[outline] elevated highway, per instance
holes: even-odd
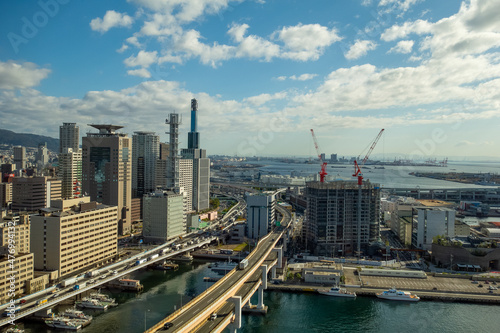
[[[247,257],[249,264],[245,269],[234,269],[183,307],[170,315],[146,331],[147,333],[164,331],[165,324],[171,326],[167,331],[172,332],[220,332],[227,326],[231,324],[235,329],[240,327],[241,319],[241,308],[249,301],[252,294],[257,290],[259,298],[259,307],[263,307],[263,290],[267,288],[267,275],[270,270],[274,274],[275,265],[282,265],[283,248],[275,248],[279,240],[286,233],[286,228],[291,220],[291,212],[278,206],[277,208],[283,216],[281,225],[260,240],[255,248]],[[216,320],[210,320],[211,315],[215,313],[217,316]]]

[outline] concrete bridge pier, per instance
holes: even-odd
[[[272,279],[276,279],[276,266],[274,265],[271,269],[271,277]]]
[[[242,307],[242,301],[241,296],[234,296],[230,298],[227,300],[231,302],[234,304],[235,308],[235,318],[234,320],[228,327],[231,333],[236,333],[237,329],[241,328]]]
[[[278,266],[279,268],[283,268],[283,255],[284,251],[282,247],[276,247],[271,251],[275,251],[277,252],[278,262]]]
[[[263,265],[261,266],[262,270],[262,283],[259,287],[257,293],[258,291],[258,302],[257,309],[263,310],[265,307],[263,301],[263,296],[264,298],[263,292],[266,288],[267,290],[267,265]]]

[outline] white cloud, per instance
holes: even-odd
[[[392,7],[390,8],[386,8],[386,11],[390,12],[391,11],[397,10],[405,12],[409,10],[411,6],[412,6],[423,0],[380,0],[379,4],[377,5],[380,7]]]
[[[414,44],[414,41],[410,40],[405,40],[398,42],[396,46],[392,47],[388,52],[389,53],[396,53],[407,54],[411,52]]]
[[[133,18],[125,14],[119,13],[113,10],[108,10],[103,18],[96,18],[91,20],[90,25],[91,29],[103,33],[114,27],[130,27],[133,22]]]
[[[317,60],[323,53],[325,48],[342,39],[338,34],[337,30],[333,28],[329,30],[327,27],[316,24],[299,25],[285,27],[280,30],[273,33],[273,36],[284,43],[284,51],[280,57],[302,61],[313,60]]]
[[[377,46],[377,44],[372,41],[366,40],[356,40],[355,42],[345,54],[345,58],[349,60],[354,60],[359,58],[367,54],[368,52],[369,51],[374,50]]]
[[[127,67],[133,67],[140,66],[144,68],[147,68],[152,64],[156,62],[158,58],[157,55],[157,51],[149,52],[140,50],[137,56],[131,56],[123,61]]]
[[[244,102],[250,103],[251,105],[256,106],[260,106],[270,101],[279,99],[278,100],[286,98],[287,94],[284,92],[278,92],[280,93],[270,94],[265,93],[257,96],[255,96],[249,97],[244,99]]]
[[[227,33],[232,37],[232,39],[240,44],[236,46],[234,57],[241,58],[245,57],[252,58],[262,58],[266,61],[269,61],[273,58],[279,56],[280,52],[280,47],[273,43],[255,35],[245,36],[246,32],[249,27],[247,24],[238,25],[234,23]]]
[[[318,74],[305,73],[298,76],[294,75],[290,76],[291,77],[283,76],[277,77],[276,80],[283,81],[284,81],[287,79],[299,81],[305,81],[310,80],[316,77],[317,75]]]
[[[122,44],[121,48],[116,50],[118,53],[122,53],[128,49],[129,47],[128,45],[124,44]]]
[[[151,76],[151,74],[147,69],[143,68],[139,68],[141,69],[129,70],[128,69],[127,74],[131,75],[146,78],[150,78]]]
[[[16,62],[12,61],[4,62],[0,62],[0,89],[20,89],[32,87],[37,85],[48,76],[51,71],[45,68],[39,68],[36,64],[28,62]]]

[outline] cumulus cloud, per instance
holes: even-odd
[[[398,42],[396,46],[392,47],[388,52],[389,53],[396,53],[407,54],[411,52],[414,44],[414,41],[410,40],[405,40]]]
[[[28,62],[16,62],[12,61],[4,62],[0,62],[0,89],[20,89],[32,87],[37,85],[48,76],[51,71],[45,68],[39,68],[36,64]]]
[[[142,69],[129,70],[128,69],[127,74],[134,76],[142,77],[145,78],[149,78],[151,77],[151,73],[146,69],[144,68],[140,68]]]
[[[150,52],[144,51],[141,50],[136,56],[131,56],[123,61],[127,67],[133,67],[140,66],[144,68],[147,68],[152,64],[156,62],[158,58],[157,55],[157,51]]]
[[[268,102],[273,100],[277,100],[286,98],[287,94],[284,92],[278,92],[280,93],[270,94],[265,93],[257,96],[255,96],[249,97],[244,99],[244,102],[250,103],[251,105],[256,106],[260,106]]]
[[[110,29],[114,27],[130,27],[133,22],[133,18],[126,14],[119,13],[113,10],[108,10],[103,18],[96,18],[91,20],[90,25],[91,29],[103,33],[107,32]]]
[[[273,36],[284,43],[284,51],[281,57],[290,59],[303,61],[312,60],[317,60],[323,53],[325,48],[342,39],[338,34],[337,30],[333,28],[329,30],[327,27],[316,24],[299,25],[285,27],[280,30],[275,32]]]
[[[376,49],[377,45],[377,44],[372,41],[366,40],[356,40],[355,42],[349,49],[345,54],[345,58],[349,60],[354,60],[359,58],[365,55],[370,51]]]

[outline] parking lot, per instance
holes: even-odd
[[[459,278],[436,277],[430,276],[426,279],[390,277],[370,276],[363,276],[362,274],[361,279],[364,287],[385,288],[396,287],[397,289],[422,290],[433,291],[434,289],[441,292],[450,292],[469,293],[484,294],[489,293],[488,286],[500,287],[500,284],[494,285],[492,281],[486,285],[484,281],[480,281],[476,284],[472,283],[472,280]],[[493,290],[493,294],[500,294],[498,290]],[[482,284],[482,288],[478,286]]]

